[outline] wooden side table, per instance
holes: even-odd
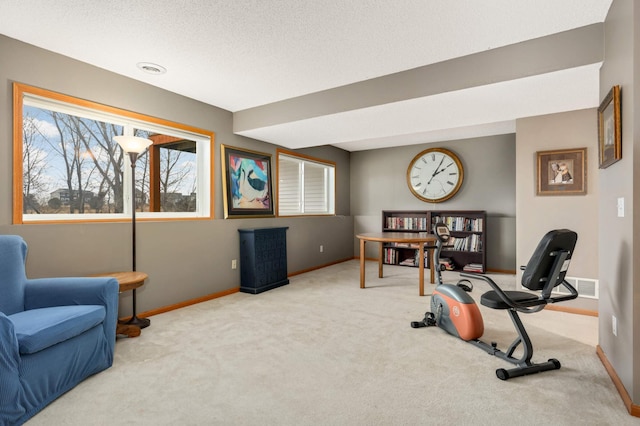
[[[109,277],[113,277],[119,282],[119,292],[134,290],[142,286],[148,277],[147,273],[136,271],[124,271],[122,272],[116,272],[97,274],[93,276]],[[141,327],[136,324],[118,322],[116,332],[116,334],[126,335],[129,337],[138,337],[141,333]],[[137,319],[135,310],[132,316],[132,320]]]
[[[365,289],[365,243],[369,241],[374,242],[379,242],[378,262],[379,264],[379,278],[383,278],[383,251],[384,243],[402,243],[417,244],[419,252],[419,295],[424,297],[424,270],[425,266],[424,251],[426,250],[430,258],[435,248],[434,244],[437,240],[437,236],[427,233],[393,232],[383,232],[381,233],[370,233],[358,234],[357,237],[360,241],[360,287]],[[434,284],[434,271],[435,266],[431,264],[430,273],[430,282]]]

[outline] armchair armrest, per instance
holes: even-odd
[[[0,393],[0,419],[5,419],[12,423],[15,419],[19,419],[24,414],[23,407],[15,402],[24,400],[24,389],[19,376],[20,355],[19,354],[18,343],[13,324],[6,315],[0,312],[0,376],[2,379],[2,390]]]
[[[28,279],[25,286],[25,310],[57,306],[72,305],[103,305],[107,308],[117,305],[117,296],[119,289],[118,281],[110,277],[67,277],[63,278],[50,278]]]
[[[74,305],[101,305],[105,307],[106,313],[104,325],[105,336],[114,336],[114,344],[117,321],[119,284],[114,277],[66,277],[64,278],[50,278],[28,279],[25,285],[25,310],[57,306]]]

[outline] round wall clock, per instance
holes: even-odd
[[[436,203],[446,201],[455,195],[459,190],[463,181],[464,173],[463,167],[461,162],[457,155],[451,151],[443,148],[429,148],[416,155],[409,165],[407,172],[407,183],[412,193],[418,198],[424,201]]]

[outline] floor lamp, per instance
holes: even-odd
[[[135,216],[136,210],[136,195],[135,174],[136,162],[140,154],[144,152],[153,142],[149,139],[132,136],[115,136],[114,139],[129,156],[131,165],[131,184],[132,210],[131,214],[132,218],[132,270],[136,272],[136,220]],[[132,293],[133,313],[131,319],[126,323],[143,328],[148,327],[151,321],[147,318],[138,318],[136,312],[136,289],[132,289]]]

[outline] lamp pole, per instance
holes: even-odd
[[[138,157],[138,153],[134,152],[129,152],[128,154],[130,158],[131,166],[131,183],[132,205],[131,219],[132,225],[132,269],[135,273],[136,269],[136,203],[136,193],[135,176],[136,162]],[[134,300],[135,298],[135,290],[134,292]],[[134,301],[134,308],[135,306],[135,299]],[[135,318],[135,312],[134,315]]]
[[[117,136],[113,138],[129,156],[131,164],[131,195],[132,199],[131,204],[132,209],[131,213],[132,221],[132,270],[136,272],[136,194],[135,175],[136,163],[139,155],[143,152],[152,144],[152,140],[133,136]],[[125,324],[135,325],[141,328],[147,328],[150,324],[150,319],[137,317],[136,289],[132,289],[132,318]]]
[[[131,166],[131,178],[132,210],[131,214],[132,218],[132,270],[136,272],[136,215],[136,187],[135,183],[136,181],[135,176],[136,162],[139,154],[133,151],[128,153],[130,158]],[[136,289],[132,289],[132,316],[130,320],[126,322],[126,324],[135,325],[141,328],[147,328],[150,324],[150,319],[146,318],[137,318],[137,312]]]

